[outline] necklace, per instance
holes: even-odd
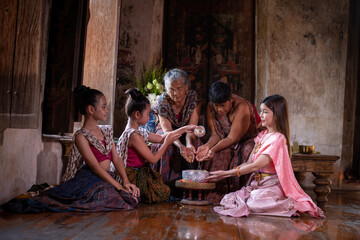
[[[255,146],[254,148],[254,152],[255,154],[259,151],[261,147],[263,142],[263,140],[262,142],[263,138],[267,135],[268,135],[267,137],[264,141],[265,142],[269,137],[275,133],[276,132],[272,132],[271,134],[270,132],[269,136],[268,133],[264,134],[260,140]]]

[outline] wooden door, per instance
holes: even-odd
[[[29,1],[19,1],[17,26],[16,43],[14,54],[13,90],[11,109],[11,122],[10,127],[15,128],[38,128],[39,119],[41,90],[40,85],[41,81],[41,64],[42,56],[41,52],[43,19],[42,18],[42,3],[35,0]]]
[[[49,7],[48,1],[28,0],[21,0],[17,1],[9,0],[2,0],[0,4],[2,14],[0,14],[0,48],[1,52],[0,57],[0,89],[1,94],[0,115],[0,132],[7,128],[37,128],[39,124],[39,116],[41,95],[42,91],[41,86],[41,80],[42,76],[41,71],[44,58],[42,54],[46,46],[44,40],[46,37],[43,32],[47,25],[46,18]]]
[[[223,1],[209,0],[201,0],[197,1],[185,0],[166,1],[165,12],[165,30],[164,34],[165,38],[164,54],[165,64],[167,68],[180,67],[188,72],[191,80],[191,88],[197,91],[203,99],[207,104],[209,86],[215,81],[220,80],[229,83],[235,93],[253,102],[254,98],[255,83],[254,52],[254,23],[255,19],[254,12],[255,7],[253,0],[227,0]],[[202,114],[204,111],[206,104],[203,104]]]
[[[17,5],[18,1],[7,0],[5,1],[0,1],[0,9],[2,13],[0,16],[0,96],[1,100],[0,109],[0,132],[6,128],[10,126],[10,111],[12,91],[12,78],[14,57],[15,41],[16,24],[17,14]]]

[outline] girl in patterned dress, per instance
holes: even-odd
[[[162,135],[151,133],[145,129],[140,127],[146,124],[149,120],[150,108],[150,102],[138,89],[133,88],[126,91],[129,96],[125,106],[125,110],[128,117],[128,122],[125,130],[120,137],[117,146],[119,154],[126,164],[126,172],[129,177],[130,182],[136,185],[140,189],[141,199],[142,202],[151,203],[166,201],[168,201],[170,196],[170,188],[164,184],[159,173],[151,169],[149,162],[150,163],[155,164],[162,156],[169,145],[179,138],[182,134],[193,130],[197,126],[193,125],[185,126],[174,131],[168,132]],[[162,146],[153,154],[146,143],[147,142],[162,143]]]
[[[15,198],[3,206],[7,210],[24,213],[34,213],[48,211],[62,212],[73,211],[88,212],[128,210],[134,209],[138,203],[139,189],[134,185],[129,182],[125,170],[124,165],[117,152],[114,144],[112,128],[109,126],[103,126],[97,125],[97,121],[105,121],[108,113],[106,98],[100,91],[83,86],[80,86],[75,89],[76,96],[78,101],[80,113],[85,116],[83,127],[74,134],[72,147],[69,162],[63,180],[64,182],[58,186],[42,192],[38,196],[22,199]],[[112,162],[117,172],[110,172],[110,163]]]

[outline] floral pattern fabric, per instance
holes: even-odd
[[[185,101],[184,106],[182,113],[182,116],[178,119],[173,108],[171,104],[170,103],[170,98],[166,93],[166,92],[161,95],[158,101],[155,101],[152,107],[154,113],[159,116],[163,117],[167,119],[172,123],[173,129],[176,129],[181,127],[187,125],[191,117],[191,116],[199,102],[198,96],[196,92],[192,90],[189,90],[188,95]]]
[[[150,203],[157,203],[161,202],[168,201],[170,197],[170,188],[164,184],[159,173],[151,169],[149,162],[142,167],[138,169],[136,168],[127,166],[125,169],[130,183],[135,184],[140,190],[140,196],[141,202]]]

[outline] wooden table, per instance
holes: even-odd
[[[334,163],[341,157],[332,155],[312,154],[297,154],[292,154],[292,166],[299,184],[305,179],[305,172],[311,172],[317,178],[313,181],[315,185],[314,191],[316,195],[316,199],[318,207],[324,207],[328,200],[327,198],[331,191],[329,187],[332,182],[329,178],[334,172]]]

